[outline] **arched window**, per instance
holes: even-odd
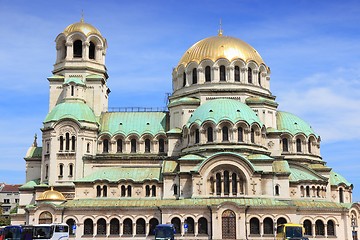
[[[301,152],[302,151],[301,148],[301,139],[297,138],[296,141],[296,146],[297,152]]]
[[[253,128],[251,130],[251,143],[255,143],[255,132]]]
[[[122,140],[123,139],[117,139],[117,152],[120,153],[123,151]]]
[[[282,144],[283,152],[288,152],[288,139],[287,138],[283,138],[282,140]]]
[[[121,187],[121,197],[125,197],[126,195],[126,187],[127,186],[123,185]]]
[[[178,194],[178,188],[177,184],[173,184],[173,194],[176,195]]]
[[[195,132],[195,144],[199,143],[200,141],[200,136],[199,129],[196,129]]]
[[[74,232],[73,226],[75,225],[76,228],[76,224],[74,219],[68,219],[66,222],[67,226],[68,224],[69,230],[69,235],[75,235],[75,230]]]
[[[309,139],[308,144],[308,153],[311,153],[312,151],[311,146],[311,142]]]
[[[60,151],[63,151],[63,145],[64,141],[63,136],[60,136],[60,140],[59,138],[60,144]]]
[[[74,86],[71,86],[71,96],[74,96]]]
[[[261,72],[259,70],[258,76],[258,80],[260,87],[261,85]]]
[[[238,127],[238,142],[243,142],[243,128],[242,127]]]
[[[102,218],[98,220],[97,223],[97,235],[106,235],[106,223],[105,219]]]
[[[49,212],[47,211],[42,212],[39,216],[39,224],[51,224],[53,222],[52,219],[52,214]]]
[[[71,141],[72,145],[71,143],[72,147],[72,151],[75,151],[76,147],[76,140],[75,136],[73,136],[71,137]]]
[[[131,151],[132,153],[136,153],[136,139],[131,139]]]
[[[100,197],[101,197],[101,186],[99,185],[96,187],[97,191],[97,195],[95,196]]]
[[[210,193],[213,194],[214,192],[214,185],[215,181],[214,183],[214,178],[212,177],[210,177]]]
[[[305,230],[305,235],[310,236],[312,236],[312,224],[310,220],[306,220],[303,222],[303,226]]]
[[[212,127],[208,127],[207,130],[207,142],[213,142],[213,128]]]
[[[330,220],[327,222],[327,236],[335,236],[335,226],[334,221]]]
[[[150,152],[150,139],[145,139],[145,152],[148,153]]]
[[[344,202],[344,195],[343,188],[339,188],[339,202],[342,203]]]
[[[80,40],[76,40],[73,45],[73,57],[76,58],[82,58],[82,41]]]
[[[282,224],[286,224],[287,222],[287,220],[285,218],[281,217],[277,219],[277,226],[278,226]]]
[[[229,195],[230,182],[229,181],[229,173],[228,171],[224,171],[224,193],[225,195]]]
[[[107,197],[107,186],[103,186],[103,197]]]
[[[234,71],[234,79],[236,82],[240,82],[240,70],[239,66],[235,66]]]
[[[205,82],[211,82],[211,70],[210,66],[206,66],[205,69]]]
[[[228,141],[229,141],[228,131],[228,127],[226,126],[225,125],[222,129],[222,138],[223,142]]]
[[[69,177],[73,177],[73,164],[69,164]]]
[[[185,220],[185,224],[186,222],[188,226],[187,234],[194,234],[194,222],[193,218],[189,217],[188,216]]]
[[[315,235],[318,236],[323,236],[325,235],[325,231],[324,224],[321,220],[317,220],[315,223]]]
[[[63,169],[64,165],[62,164],[60,164],[59,167],[59,177],[63,177]]]
[[[171,224],[173,224],[176,232],[176,234],[181,234],[181,229],[180,225],[181,227],[181,222],[179,218],[176,217],[171,220]]]
[[[132,220],[128,218],[124,220],[123,223],[123,234],[126,235],[131,235],[133,234],[132,221]]]
[[[151,220],[150,218],[149,225],[149,231],[148,235],[154,235],[154,231],[156,227],[159,223],[159,222],[156,218],[152,218]]]
[[[145,220],[141,218],[139,218],[136,222],[136,234],[140,235],[144,235],[145,233]]]
[[[192,72],[192,82],[193,84],[197,84],[197,70],[195,67]]]
[[[120,233],[120,223],[118,219],[114,218],[110,220],[110,235],[119,235]]]
[[[67,133],[65,135],[65,150],[68,151],[69,151],[70,147],[70,135],[71,134]]]
[[[208,232],[208,222],[206,218],[202,217],[198,220],[198,233],[201,234],[206,234],[207,236]]]
[[[260,233],[260,224],[259,219],[255,218],[251,218],[250,223],[250,234],[259,235]]]
[[[145,196],[148,197],[150,196],[150,186],[148,185],[146,185],[145,190]]]
[[[306,186],[306,197],[310,197],[310,187],[308,186]]]
[[[47,164],[45,167],[45,179],[48,179],[49,166]]]
[[[221,175],[222,174],[218,173],[216,175],[216,193],[217,195],[221,195]]]
[[[275,187],[275,195],[278,196],[280,195],[280,187],[281,186],[277,185]]]
[[[159,151],[160,153],[164,153],[165,151],[165,142],[163,138],[160,138],[159,141]]]
[[[226,81],[226,70],[224,65],[221,65],[220,68],[220,81]]]
[[[128,195],[126,196],[131,197],[132,195],[132,188],[129,184],[127,188],[127,193]]]
[[[89,50],[89,59],[95,59],[95,44],[94,43],[90,41]]]
[[[156,187],[154,184],[151,189],[152,195],[152,197],[155,197],[156,195]]]
[[[264,234],[273,234],[274,232],[273,220],[270,218],[265,218],[263,224],[263,228]]]
[[[83,235],[93,235],[93,221],[90,219],[86,219],[84,222],[84,231]]]
[[[108,139],[104,139],[103,142],[103,153],[108,153],[109,149],[109,143]]]
[[[87,153],[90,153],[90,143],[87,143]]]
[[[237,178],[237,174],[235,173],[232,174],[232,180],[231,178],[232,184],[232,193],[233,195],[237,195],[237,187],[238,183]]]
[[[248,68],[248,83],[252,83],[252,77],[253,79],[252,74],[252,70],[249,66]]]
[[[183,75],[183,87],[187,86],[186,85],[186,73],[184,70]]]

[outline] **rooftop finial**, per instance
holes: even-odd
[[[82,9],[81,20],[82,24],[84,21],[84,14]]]
[[[218,31],[218,36],[222,36],[223,34],[222,25],[222,21],[220,17],[220,27]]]
[[[32,146],[33,147],[37,147],[37,134],[35,134],[34,139]]]

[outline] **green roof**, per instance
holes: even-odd
[[[333,202],[311,199],[312,200],[279,200],[272,198],[202,198],[180,199],[177,200],[173,199],[140,199],[106,198],[92,198],[90,199],[77,199],[69,200],[61,205],[67,209],[78,209],[82,208],[91,210],[95,208],[137,208],[141,207],[144,208],[171,207],[188,208],[192,206],[197,207],[218,206],[224,203],[233,203],[239,206],[248,206],[256,208],[264,208],[262,207],[271,208],[279,208],[288,210],[289,207],[298,208],[304,208],[308,209],[319,210],[327,208],[332,210],[345,211],[351,207],[351,204],[348,204]]]
[[[303,169],[298,168],[290,167],[290,174],[291,172],[289,179],[291,182],[304,181],[324,181],[324,179],[314,173],[309,170],[307,172],[305,168]]]
[[[26,158],[41,158],[42,156],[42,147],[30,147],[27,152],[26,155],[25,159]]]
[[[100,169],[81,179],[74,182],[93,182],[97,180],[106,180],[110,182],[117,182],[121,180],[131,180],[135,182],[142,182],[145,180],[154,180],[159,181],[160,179],[161,167],[152,167],[154,168],[148,167],[144,168],[140,167],[115,167],[111,168],[104,168]]]
[[[299,133],[302,133],[308,136],[312,134],[316,136],[317,138],[317,136],[313,130],[310,125],[300,118],[292,114],[291,113],[278,111],[276,115],[277,117],[277,130],[283,132],[287,132],[293,135],[295,135]]]
[[[64,102],[55,106],[52,110],[46,117],[44,121],[44,123],[50,122],[53,121],[58,121],[62,119],[68,118],[73,119],[78,121],[82,121],[94,123],[97,123],[96,118],[93,111],[92,110],[89,106],[82,102]]]
[[[179,158],[179,160],[196,161],[200,161],[206,159],[203,157],[198,155],[192,154],[189,154],[185,155]]]
[[[164,160],[163,166],[163,170],[162,168],[163,173],[174,173],[176,171],[177,165],[178,165],[176,161],[170,160],[166,160],[165,162]]]
[[[64,83],[64,84],[75,83],[77,85],[85,85],[85,84],[82,80],[82,79],[74,77],[69,77],[71,78],[66,79]]]
[[[178,128],[174,128],[170,130],[166,133],[171,134],[181,134],[182,133],[182,129]]]
[[[277,107],[278,105],[279,104],[274,101],[275,100],[265,98],[263,97],[249,97],[245,100],[246,104],[266,104]]]
[[[19,186],[19,190],[23,190],[34,189],[34,187],[39,185],[40,183],[40,179],[35,179],[30,181],[29,181],[20,187]]]
[[[217,124],[221,121],[226,120],[231,122],[235,124],[236,122],[240,121],[244,121],[251,125],[254,123],[258,123],[261,127],[263,125],[259,119],[256,114],[250,107],[243,103],[239,101],[231,99],[213,99],[215,100],[210,100],[206,102],[201,105],[194,111],[187,124],[189,126],[194,123],[196,123],[199,125],[206,121],[211,121]]]
[[[247,159],[252,160],[274,160],[273,158],[267,155],[261,154],[254,154],[247,156]]]
[[[278,173],[290,173],[290,168],[288,162],[285,160],[282,160],[278,161],[274,161],[272,164],[272,168],[273,172]]]
[[[106,112],[101,115],[100,122],[100,134],[106,133],[112,135],[118,134],[122,134],[126,136],[130,134],[137,134],[140,136],[143,134],[150,134],[154,136],[158,134],[166,134],[166,112]]]
[[[341,184],[345,184],[347,186],[353,185],[351,183],[346,180],[343,176],[333,171],[331,171],[330,174],[330,184],[333,185],[337,186]]]
[[[190,97],[182,97],[184,98],[176,99],[172,101],[168,104],[168,107],[171,107],[181,105],[200,105],[200,100],[196,98]]]

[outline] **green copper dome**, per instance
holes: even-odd
[[[59,104],[55,106],[51,112],[47,115],[44,121],[44,123],[50,122],[53,121],[58,121],[62,119],[68,118],[73,119],[78,121],[82,121],[94,123],[97,123],[96,118],[92,110],[89,106],[84,103],[80,102],[65,102]]]
[[[192,123],[196,123],[199,125],[206,121],[211,121],[217,124],[222,121],[225,120],[229,121],[235,124],[236,122],[240,121],[244,121],[251,125],[254,123],[258,123],[261,127],[263,125],[259,119],[256,114],[250,107],[243,103],[239,101],[231,99],[214,99],[204,103],[195,110],[189,120],[186,126],[190,126]]]
[[[278,111],[276,117],[277,115],[277,129],[278,131],[287,132],[293,135],[295,135],[299,133],[302,133],[308,136],[312,134],[316,136],[317,138],[317,136],[313,130],[310,125],[300,118],[292,114],[291,113]]]

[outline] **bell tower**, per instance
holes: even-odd
[[[103,111],[107,111],[108,105],[108,95],[111,91],[107,86],[107,82],[108,76],[105,64],[105,58],[107,46],[107,41],[101,34],[99,30],[90,24],[85,22],[83,18],[78,22],[70,25],[61,33],[55,38],[57,54],[52,76],[48,78],[50,85],[49,113],[58,104],[66,101],[69,92],[79,92],[76,95],[78,99],[84,102],[93,110],[95,115],[99,116]]]

